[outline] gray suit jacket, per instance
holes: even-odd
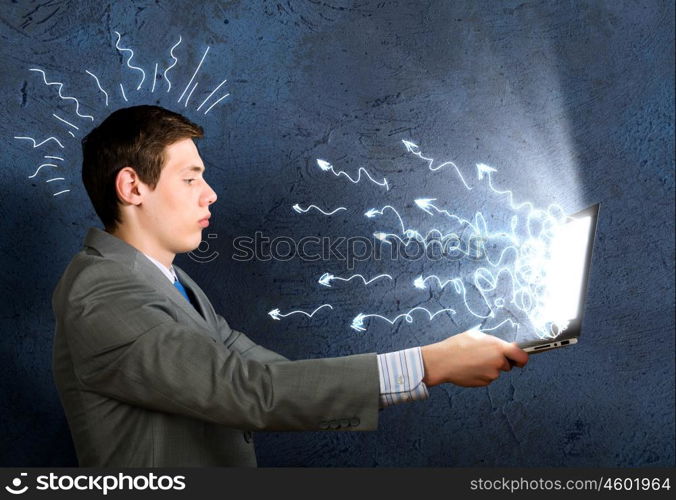
[[[256,459],[250,430],[372,430],[377,427],[379,383],[375,353],[335,358],[291,361],[252,342],[242,333],[232,329],[215,311],[204,293],[184,271],[174,266],[180,280],[197,301],[198,312],[146,256],[117,237],[92,227],[86,237],[83,250],[75,255],[55,289],[52,302],[56,323],[53,357],[54,376],[81,466],[256,466]]]

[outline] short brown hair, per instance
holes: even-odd
[[[118,172],[126,166],[132,167],[142,181],[154,190],[160,177],[161,171],[165,161],[165,148],[179,140],[189,138],[199,138],[203,136],[203,129],[183,116],[158,106],[142,105],[117,110],[111,114],[82,140],[83,161],[82,166],[82,180],[94,208],[107,231],[115,229],[121,220],[115,182]]]

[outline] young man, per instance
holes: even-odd
[[[106,231],[91,227],[81,250],[72,260],[55,289],[52,303],[56,320],[53,364],[55,379],[81,466],[256,466],[251,430],[375,430],[380,408],[399,402],[428,397],[427,387],[449,382],[464,386],[485,386],[514,364],[522,367],[529,357],[515,345],[472,330],[435,344],[382,355],[366,354],[338,358],[291,361],[252,342],[246,335],[229,327],[194,281],[173,262],[175,255],[198,248],[217,195],[204,178],[204,166],[193,140],[202,136],[202,129],[182,116],[156,106],[138,106],[115,111],[83,140],[83,182]]]

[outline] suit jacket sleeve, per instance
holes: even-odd
[[[197,327],[179,322],[170,301],[124,266],[113,260],[84,268],[75,278],[69,291],[67,308],[68,342],[73,358],[74,371],[84,388],[130,404],[153,410],[179,414],[236,428],[251,430],[319,430],[327,428],[326,422],[349,419],[352,430],[371,430],[377,428],[379,387],[376,354],[367,354],[335,358],[289,361],[254,344],[239,332],[228,333],[224,342],[219,342]]]
[[[238,353],[243,357],[265,363],[272,363],[280,361],[289,361],[286,357],[265,348],[257,344],[242,332],[231,329],[226,320],[221,316],[216,313],[216,317],[218,324],[218,330],[225,347]]]

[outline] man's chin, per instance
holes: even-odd
[[[192,245],[183,252],[186,253],[194,251],[198,249],[202,241],[201,238],[196,244]]]
[[[199,238],[190,242],[186,242],[186,244],[178,251],[175,253],[186,253],[191,252],[197,250],[202,242],[201,232],[200,231]]]

